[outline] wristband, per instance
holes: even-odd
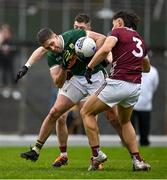
[[[29,68],[31,67],[30,63],[27,62],[25,65],[28,69]]]

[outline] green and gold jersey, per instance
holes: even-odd
[[[48,63],[49,67],[51,67],[56,65],[60,65],[64,62],[63,61],[69,62],[68,68],[70,69],[74,76],[75,75],[84,75],[85,70],[88,63],[90,62],[91,58],[82,58],[82,59],[77,56],[75,52],[75,42],[81,37],[82,37],[86,36],[86,32],[84,30],[80,29],[72,29],[62,34],[61,36],[64,45],[63,50],[61,53],[54,53],[49,51],[47,54],[48,59]],[[97,65],[94,70],[93,73],[100,71],[98,70],[103,70],[103,66],[101,65]]]

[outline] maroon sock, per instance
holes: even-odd
[[[99,146],[100,145],[91,147],[92,151],[92,155],[95,157],[97,157],[98,156]]]
[[[62,154],[63,153],[67,151],[67,146],[59,146],[59,148]]]
[[[140,161],[143,159],[141,158],[139,152],[134,152],[136,153],[131,153],[131,157],[136,159]]]

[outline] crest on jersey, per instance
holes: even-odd
[[[71,49],[74,49],[75,47],[76,46],[72,43],[70,43],[69,46]]]

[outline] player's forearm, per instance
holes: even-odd
[[[113,59],[112,53],[110,51],[107,56],[107,58],[106,58],[109,63],[112,63]]]
[[[43,55],[47,52],[43,47],[40,47],[36,49],[32,54],[28,60],[25,65],[20,68],[16,76],[15,80],[16,84],[20,78],[21,79],[25,74],[27,74],[29,68],[36,62],[41,59]]]
[[[32,54],[27,61],[25,65],[29,68],[30,67],[35,63],[39,61],[44,55],[47,51],[48,50],[46,50],[42,47],[40,47],[36,49]]]
[[[95,54],[90,62],[89,61],[88,67],[92,69],[98,64],[104,60],[104,58],[105,60],[108,54],[109,53],[102,50],[104,49],[99,49]]]
[[[101,35],[96,41],[96,48],[97,50],[100,49],[104,42],[106,38],[106,36]]]
[[[67,71],[62,69],[63,68],[57,68],[57,70],[56,71],[52,71],[51,74],[51,76],[53,80],[54,84],[57,88],[61,88],[66,80],[67,76]]]
[[[62,88],[62,87],[64,84],[66,80],[67,76],[67,72],[65,70],[61,70],[63,71],[61,72],[59,78],[57,82],[57,86],[58,88]]]
[[[86,31],[88,37],[92,38],[96,43],[96,49],[98,50],[103,44],[106,38],[106,36],[102,34],[92,31]]]
[[[150,61],[148,56],[147,56],[143,58],[142,65],[142,72],[148,73],[150,70]]]

